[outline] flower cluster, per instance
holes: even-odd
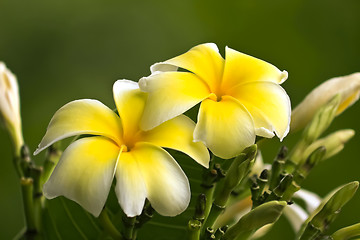
[[[186,53],[172,59],[153,65],[150,76],[142,78],[138,83],[126,80],[118,80],[113,87],[114,98],[119,116],[101,103],[95,100],[84,99],[71,102],[56,112],[50,123],[46,133],[35,153],[35,155],[55,142],[68,137],[87,134],[93,136],[81,138],[72,143],[65,151],[50,178],[44,186],[44,193],[47,198],[53,198],[62,195],[77,202],[95,216],[99,215],[105,203],[114,175],[117,179],[116,192],[119,203],[128,217],[140,214],[147,198],[154,209],[162,215],[173,216],[185,210],[188,205],[190,197],[190,190],[187,177],[173,158],[160,147],[175,149],[184,152],[204,167],[208,167],[209,157],[207,147],[216,155],[225,159],[234,157],[240,154],[242,150],[255,142],[255,136],[274,137],[274,131],[281,140],[289,132],[290,115],[291,111],[289,98],[280,84],[286,80],[287,73],[270,64],[227,47],[225,60],[219,53],[216,44],[202,44],[191,49]],[[197,124],[181,114],[201,101]],[[177,72],[178,67],[186,70]]]
[[[110,236],[115,239],[136,239],[138,229],[151,218],[153,210],[164,216],[175,216],[188,209],[191,197],[189,180],[176,159],[166,149],[180,151],[195,161],[191,168],[196,171],[202,168],[203,174],[190,179],[201,188],[199,196],[193,200],[195,207],[194,214],[185,228],[189,239],[252,239],[265,234],[284,212],[297,235],[297,239],[349,239],[360,235],[360,223],[339,230],[331,234],[325,232],[343,207],[354,195],[360,184],[355,181],[339,187],[323,198],[301,188],[303,182],[317,164],[340,152],[355,133],[352,129],[341,129],[323,137],[335,117],[357,101],[360,95],[360,73],[330,79],[313,90],[292,112],[289,97],[281,85],[287,78],[287,73],[264,61],[226,47],[224,59],[215,44],[208,43],[193,47],[187,53],[150,66],[151,74],[138,82],[122,79],[113,84],[113,96],[116,108],[112,110],[97,100],[87,99],[73,101],[60,108],[53,116],[45,134],[34,154],[50,148],[41,167],[31,159],[22,135],[18,84],[15,76],[0,61],[0,120],[10,135],[14,148],[14,162],[20,181],[24,205],[26,229],[22,236],[43,236],[47,239],[53,238],[47,232],[45,223],[49,208],[46,200],[62,196],[74,201],[98,218],[103,231],[98,237]],[[261,146],[255,139],[278,137],[281,142],[287,134],[304,129],[300,138],[290,152],[284,145],[270,164],[265,164],[262,159]],[[108,212],[113,199],[106,204],[110,189],[114,189],[119,204],[125,216],[117,209],[110,218]],[[63,152],[57,148],[56,143],[71,136],[75,138]],[[183,113],[199,104],[196,123]],[[124,224],[120,234],[114,223],[121,214]],[[305,210],[298,203],[298,198],[305,202]]]

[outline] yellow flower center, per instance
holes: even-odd
[[[121,145],[122,148],[123,146],[123,152],[130,152],[133,147],[134,147],[137,142],[141,141],[142,135],[143,132],[140,130],[139,129],[137,133],[130,134],[126,136],[124,136],[123,141]]]
[[[218,102],[220,102],[222,100],[222,96],[224,95],[212,93],[211,94],[208,98],[211,100]]]

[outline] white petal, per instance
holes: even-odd
[[[303,200],[304,200],[308,212],[311,213],[315,210],[317,209],[321,202],[322,201],[320,197],[316,194],[307,190],[301,189],[294,194],[294,197],[297,197]]]
[[[291,225],[293,228],[294,232],[298,232],[300,229],[302,225],[308,217],[309,215],[298,205],[294,203],[294,204],[286,206],[284,210],[284,213],[287,218],[291,224]]]
[[[198,122],[195,128],[194,135],[194,141],[201,141],[216,155],[222,158],[227,159],[237,156],[244,148],[249,146],[255,142],[255,133],[254,124],[250,114],[247,111],[236,99],[225,95],[219,102],[208,99],[204,100],[201,104],[198,117]]]
[[[147,194],[145,183],[141,170],[138,159],[137,160],[132,152],[122,152],[117,166],[116,175],[117,182],[115,190],[120,205],[127,216],[132,217],[136,216],[141,214],[145,201]],[[146,159],[142,160],[146,162]]]
[[[190,200],[190,188],[188,180],[185,174],[175,160],[164,150],[154,145],[146,143],[139,143],[129,152],[133,155],[137,162],[145,183],[147,191],[147,196],[153,208],[160,214],[164,216],[174,216],[179,214],[187,208]]]
[[[146,93],[140,91],[138,83],[132,81],[126,80],[119,80],[114,83],[113,89],[113,93],[115,101],[123,127],[124,139],[129,139],[133,138],[135,134],[139,131],[139,123],[144,110],[144,106],[146,101],[147,95]]]
[[[204,43],[196,46],[192,48],[187,52],[179,56],[173,58],[164,62],[154,64],[151,68],[151,72],[154,73],[158,71],[176,71],[178,67],[185,69],[193,73],[202,79],[208,86],[213,92],[219,87],[223,73],[224,60],[220,54],[216,44],[212,43]]]
[[[187,72],[166,72],[162,73],[157,73],[145,78],[140,79],[139,84],[141,90],[149,93],[143,116],[141,122],[141,128],[144,130],[149,130],[168,120],[173,118],[183,113],[210,95],[210,91],[206,85],[194,74]]]
[[[62,195],[76,202],[92,214],[97,217],[102,210],[107,198],[110,189],[114,174],[116,162],[120,149],[109,139],[102,137],[88,137],[77,140],[66,149],[49,179],[44,185],[43,191],[46,198],[51,199]]]
[[[100,102],[96,100],[85,99],[83,100],[79,100],[73,101],[65,105],[56,112],[50,122],[46,133],[34,154],[35,155],[55,142],[71,136],[86,134],[101,135],[109,138],[118,143],[122,143],[122,126],[119,117],[110,109]]]
[[[301,129],[309,123],[317,111],[325,104],[337,94],[341,94],[341,102],[337,112],[339,114],[356,102],[359,98],[360,94],[360,73],[356,73],[341,77],[333,78],[324,82],[320,85],[311,91],[297,107],[293,110],[292,114],[291,125],[291,131],[294,132]]]
[[[162,147],[174,149],[183,152],[191,157],[200,164],[205,167],[208,167],[210,158],[208,150],[202,142],[193,142],[193,134],[195,127],[195,123],[189,118],[184,115],[181,115],[168,121],[149,131],[143,133],[140,141],[148,142]]]
[[[286,136],[289,131],[290,120],[291,116],[291,105],[289,97],[283,88],[276,83],[267,81],[256,81],[254,82],[249,82],[244,84],[240,84],[232,89],[228,90],[228,94],[234,97],[240,101],[250,113],[254,121],[255,127],[257,130],[257,135],[268,137],[272,137],[274,131],[281,141]]]
[[[286,80],[288,75],[286,71],[281,71],[273,65],[264,61],[232,49],[226,46],[226,56],[222,86],[223,89],[229,89],[236,86],[247,82],[262,81],[272,82],[280,84]]]

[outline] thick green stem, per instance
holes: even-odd
[[[210,213],[207,218],[204,224],[204,228],[213,228],[213,226],[216,220],[220,214],[224,211],[225,207],[226,206],[222,206],[218,205],[214,202],[212,205],[212,207]]]
[[[44,198],[42,193],[42,189],[41,178],[43,171],[42,167],[32,167],[30,170],[30,175],[31,175],[34,182],[33,185],[34,187],[33,192],[34,212],[36,227],[39,232],[41,232],[42,225],[43,205]]]
[[[202,225],[200,221],[199,220],[191,219],[188,224],[188,239],[191,240],[199,240],[200,238],[200,233],[201,225]]]
[[[103,228],[107,234],[111,236],[113,239],[122,240],[124,239],[120,233],[113,224],[110,219],[106,210],[107,209],[103,209],[103,210],[100,215],[99,218],[100,223]]]
[[[35,213],[34,209],[33,194],[34,187],[33,186],[33,179],[29,178],[21,178],[20,182],[21,186],[22,194],[24,209],[25,218],[26,230],[25,234],[27,238],[32,239],[36,236],[38,232],[36,226]]]
[[[134,229],[136,221],[136,217],[130,217],[124,216],[123,219],[124,226],[124,230],[123,234],[125,239],[127,240],[131,240],[133,239]]]

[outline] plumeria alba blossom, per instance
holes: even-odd
[[[360,73],[353,73],[353,74],[341,77],[337,77],[326,81],[311,91],[299,105],[293,110],[292,114],[291,127],[291,131],[294,132],[301,129],[306,126],[307,123],[311,121],[316,112],[325,104],[332,99],[335,95],[340,94],[341,96],[340,104],[337,110],[337,115],[341,114],[342,112],[353,104],[359,99],[360,93]]]
[[[6,128],[9,132],[14,145],[15,151],[17,155],[20,154],[20,149],[24,142],[23,140],[21,123],[20,106],[19,93],[18,84],[16,78],[12,72],[6,68],[6,65],[2,62],[0,62],[0,117],[3,121]]]
[[[117,183],[115,189],[119,203],[127,216],[135,216],[141,213],[146,197],[150,202],[153,208],[161,215],[172,216],[179,214],[187,208],[190,198],[190,191],[188,179],[178,164],[162,147],[171,148],[184,152],[200,164],[207,167],[209,160],[209,152],[203,144],[193,142],[192,135],[195,124],[183,114],[151,130],[146,132],[139,129],[139,123],[146,100],[146,94],[140,91],[136,82],[125,80],[119,80],[114,84],[113,91],[114,97],[119,116],[99,101],[87,99],[70,102],[58,110],[53,117],[49,125],[46,133],[35,153],[35,155],[55,142],[67,137],[84,134],[89,134],[94,136],[79,139],[67,147],[49,179],[44,185],[44,195],[49,199],[62,195],[78,203],[95,216],[99,215],[106,201],[114,175],[116,176]]]
[[[149,94],[147,103],[141,123],[141,127],[145,130],[149,130],[170,119],[186,111],[201,102],[198,116],[198,120],[194,133],[194,142],[204,142],[209,149],[217,156],[227,159],[238,155],[246,147],[254,143],[256,135],[269,138],[274,136],[274,131],[281,140],[288,134],[291,110],[289,97],[279,85],[287,79],[287,73],[266,62],[226,47],[225,60],[219,53],[217,46],[213,42],[196,46],[184,54],[166,61],[154,64],[151,68],[152,75],[142,78],[139,82],[140,89]],[[178,68],[187,70],[177,72]]]

